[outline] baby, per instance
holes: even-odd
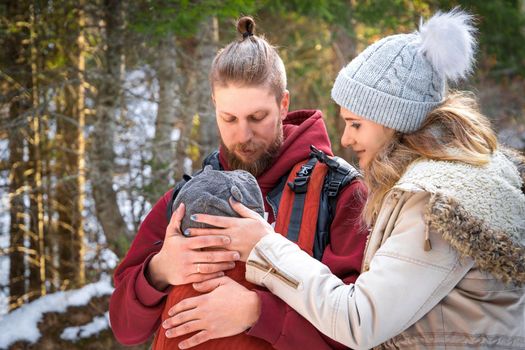
[[[175,211],[181,203],[185,203],[186,211],[181,223],[181,232],[188,228],[195,228],[210,227],[205,224],[194,222],[189,218],[193,214],[202,213],[214,215],[240,217],[229,205],[229,198],[231,197],[262,216],[264,215],[264,205],[262,195],[256,180],[250,173],[241,170],[229,171],[222,171],[212,170],[210,165],[200,173],[191,178],[180,191],[171,209]],[[260,339],[242,333],[231,337],[211,340],[191,349],[272,349],[270,344]],[[201,294],[193,289],[191,284],[173,287],[167,297],[162,314],[162,322],[168,317],[168,310],[182,300],[191,297]],[[178,349],[178,344],[195,333],[175,338],[166,338],[164,329],[160,327],[155,337],[152,349]],[[259,288],[245,280],[245,263],[238,261],[234,269],[225,271],[226,275],[242,285],[250,289]]]

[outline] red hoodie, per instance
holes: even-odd
[[[144,270],[152,256],[160,250],[160,246],[153,243],[164,238],[168,222],[166,217],[167,207],[172,191],[168,191],[154,206],[141,225],[128,253],[116,270],[114,276],[115,290],[110,301],[110,312],[111,326],[116,337],[121,343],[129,345],[144,342],[160,328],[162,311],[174,305],[166,305],[166,297],[171,290],[160,292],[149,284],[144,275]],[[366,232],[359,223],[359,217],[364,201],[365,186],[359,181],[355,181],[350,185],[345,187],[339,194],[335,216],[331,226],[330,243],[324,251],[322,262],[328,266],[333,273],[348,283],[354,282],[359,274],[366,238]],[[276,349],[328,349],[345,347],[319,333],[311,324],[277,297],[265,290],[256,290],[261,300],[261,314],[257,323],[247,332],[240,336],[259,338],[269,343]],[[257,179],[264,198],[278,183],[281,178],[289,173],[295,164],[308,158],[311,143],[331,156],[330,143],[321,112],[312,110],[290,112],[283,123],[284,141],[276,162]],[[203,348],[215,348],[227,346],[230,337],[215,340],[213,345],[209,342],[205,343]],[[220,153],[219,159],[225,170],[229,169],[225,160]],[[254,347],[260,348],[260,339],[254,339]],[[266,210],[271,216],[272,211],[265,199]],[[239,264],[234,270],[244,269],[244,264]],[[181,339],[172,344],[175,349]],[[270,217],[268,221],[273,222],[274,218]]]

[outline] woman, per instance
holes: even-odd
[[[326,335],[352,348],[417,349],[473,348],[525,349],[525,198],[524,189],[525,167],[524,158],[499,146],[487,119],[481,115],[471,94],[447,91],[447,80],[454,81],[467,75],[472,67],[475,42],[471,16],[456,9],[448,13],[438,13],[414,33],[389,36],[370,46],[339,72],[331,95],[341,108],[341,117],[347,122],[341,142],[356,152],[369,189],[369,198],[362,217],[372,225],[360,276],[354,284],[345,285],[325,266],[311,258],[248,210],[237,203],[232,205],[244,218],[238,219],[197,215],[194,220],[224,228],[192,231],[192,235],[226,232],[232,239],[232,248],[241,252],[241,258],[247,259],[247,280],[264,286],[284,300]],[[186,320],[199,318],[189,303],[174,307],[173,312]],[[210,290],[228,282],[223,277],[194,285],[199,290]]]

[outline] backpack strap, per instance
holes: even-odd
[[[341,190],[355,179],[361,176],[358,170],[343,159],[339,157],[329,157],[323,152],[312,145],[310,147],[311,151],[310,155],[318,159],[320,163],[324,164],[328,167],[328,171],[325,180],[322,193],[319,204],[319,211],[317,223],[317,232],[314,244],[313,255],[317,260],[321,260],[323,254],[326,247],[330,241],[330,227],[335,216],[338,197]]]
[[[325,165],[320,163],[314,158],[310,158],[309,160],[301,162],[294,167],[288,178],[287,186],[284,188],[279,205],[279,214],[276,221],[275,230],[285,236],[290,240],[297,243],[301,249],[312,255],[314,245],[321,193],[323,188],[323,183],[328,169]]]

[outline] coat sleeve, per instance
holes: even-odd
[[[322,262],[328,266],[332,272],[346,283],[353,283],[358,278],[362,261],[366,239],[366,231],[360,220],[360,216],[366,197],[366,190],[361,181],[355,181],[340,193],[334,218],[331,225],[330,242],[323,254]],[[267,291],[256,291],[261,299],[261,315],[257,323],[249,330],[247,334],[267,340],[276,349],[282,350],[303,349],[346,349],[346,347],[322,334],[307,320],[278,297]]]
[[[246,276],[248,281],[264,286],[284,300],[327,336],[355,349],[367,349],[378,345],[403,331],[422,317],[452,290],[473,265],[472,259],[459,259],[458,255],[438,233],[430,232],[432,251],[423,251],[423,244],[425,228],[424,213],[430,194],[422,192],[410,196],[402,207],[391,235],[380,248],[370,262],[370,269],[359,276],[355,284],[346,285],[325,266],[303,252],[295,245],[277,234],[266,235],[253,249],[248,259]]]
[[[115,336],[120,343],[127,345],[139,344],[148,340],[160,325],[161,314],[169,288],[165,291],[158,291],[149,283],[145,276],[145,271],[151,258],[160,250],[161,246],[158,242],[164,239],[165,233],[168,223],[166,216],[167,205],[171,197],[172,191],[169,191],[156,203],[143,222],[127,254],[115,271],[114,276],[115,289],[111,297],[109,307],[111,328]]]

